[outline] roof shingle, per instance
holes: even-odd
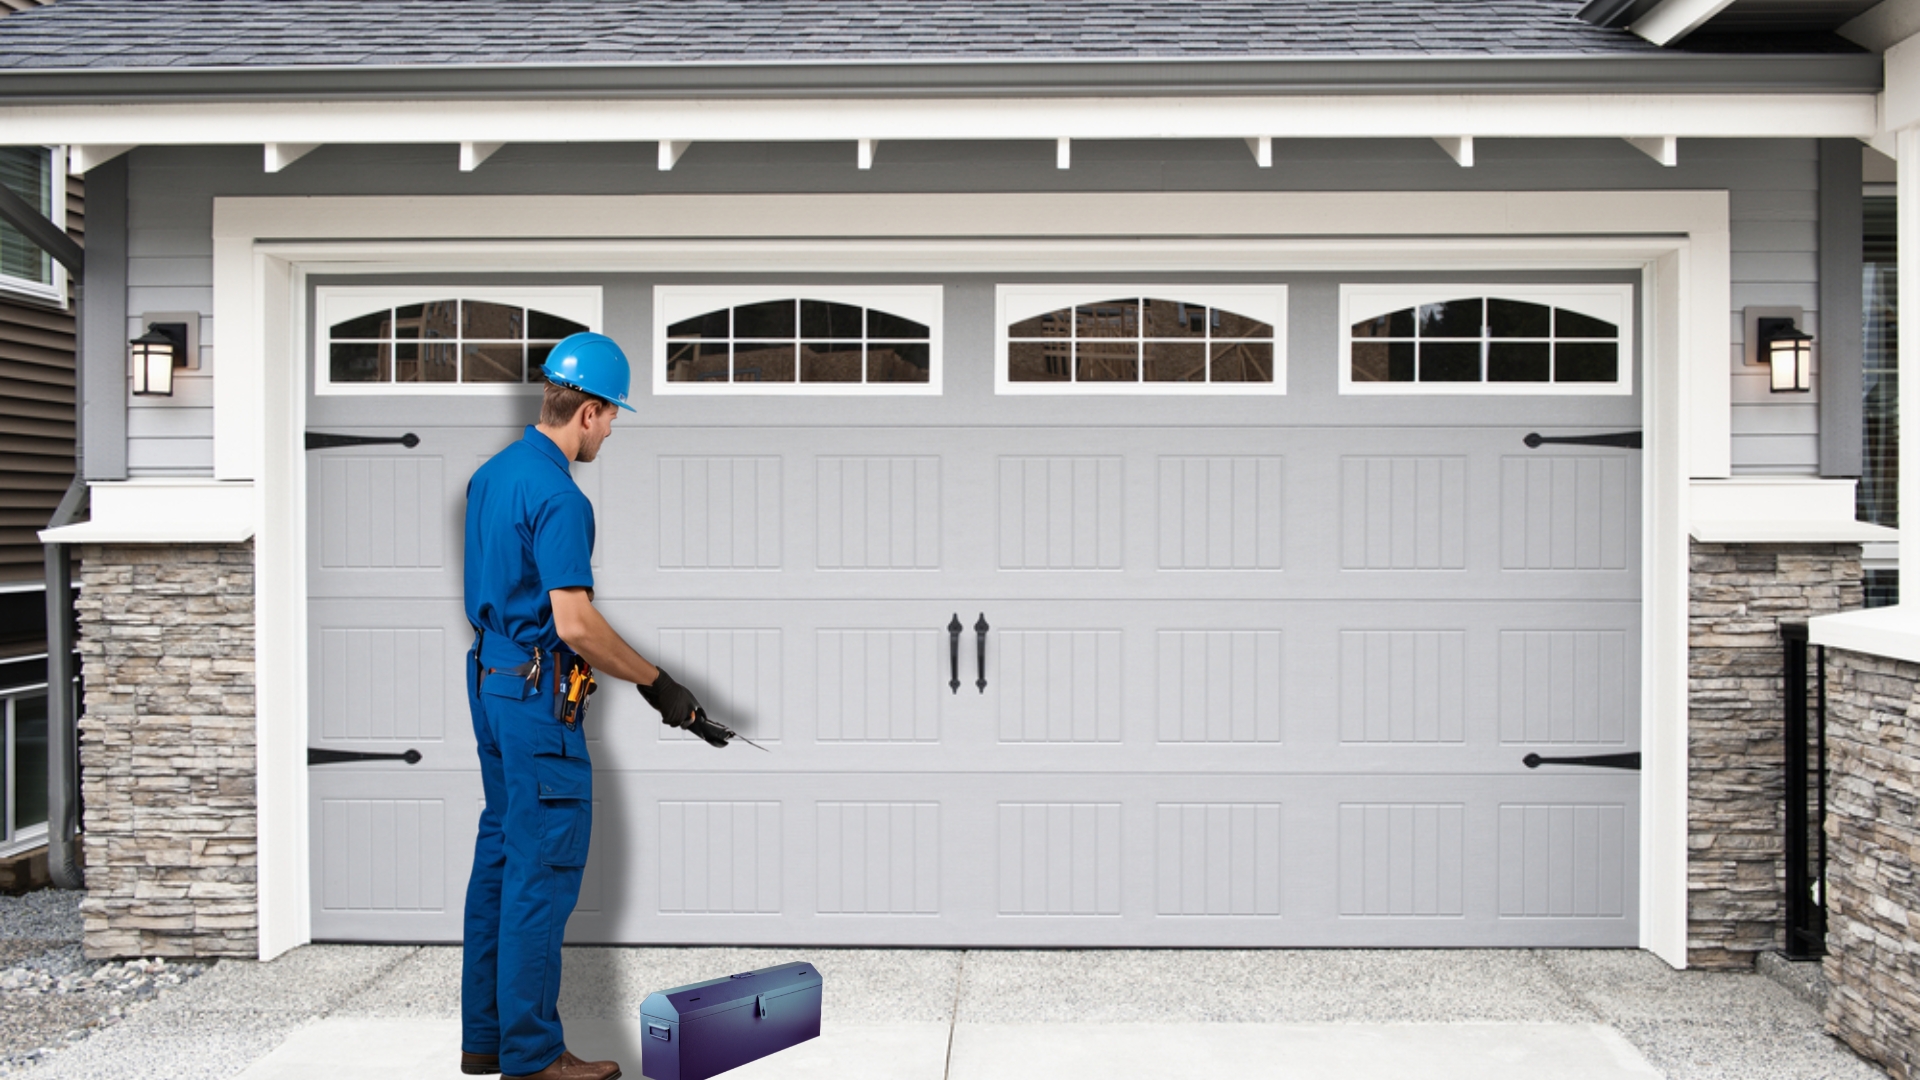
[[[1662,51],[1628,32],[1594,27],[1575,18],[1582,0],[911,0],[353,0],[63,0],[0,20],[0,67],[114,68],[136,66],[256,68],[319,65],[593,64],[814,61],[1010,60],[1082,57],[1182,59],[1279,57],[1645,55]]]

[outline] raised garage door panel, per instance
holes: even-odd
[[[576,941],[1034,945],[1632,945],[1638,943],[1638,773],[1525,766],[1523,756],[1622,753],[1640,748],[1640,453],[1569,445],[1526,450],[1522,436],[1636,427],[1637,398],[1341,400],[1326,373],[1298,372],[1288,397],[1220,410],[1206,400],[992,399],[989,370],[952,359],[946,398],[913,405],[934,422],[905,424],[888,399],[816,398],[765,423],[731,417],[724,398],[646,406],[576,475],[598,512],[597,600],[615,625],[769,754],[738,745],[718,751],[662,726],[633,691],[611,683],[595,698],[596,825],[587,883],[569,934]],[[353,940],[455,940],[480,791],[459,663],[469,635],[459,603],[464,486],[474,467],[519,434],[518,424],[448,424],[464,412],[430,409],[415,451],[370,446],[308,455],[311,719],[316,747],[422,750],[424,761],[313,769],[315,935]],[[347,399],[314,397],[314,427],[379,434]]]

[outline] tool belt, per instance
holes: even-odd
[[[484,628],[476,631],[474,649],[477,684],[492,675],[503,674],[521,679],[526,683],[527,696],[545,692],[550,694],[553,717],[572,730],[585,720],[589,696],[598,688],[587,660],[565,647],[550,652],[532,645],[530,658],[513,663],[514,659],[526,656],[529,647],[496,637],[490,645]],[[547,677],[543,688],[543,674]]]

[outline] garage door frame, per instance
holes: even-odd
[[[249,482],[257,526],[255,587],[260,956],[268,959],[310,939],[307,730],[304,376],[308,274],[510,271],[962,272],[1073,273],[1126,268],[1144,274],[1247,270],[1629,269],[1642,275],[1646,453],[1643,489],[1641,944],[1678,968],[1684,966],[1686,934],[1686,721],[1687,479],[1727,475],[1729,450],[1730,254],[1727,192],[1246,193],[1211,195],[1039,195],[216,198],[214,204],[215,477]],[[1182,232],[1140,239],[1138,222],[1179,221]],[[802,232],[838,231],[844,240],[793,239]],[[979,232],[979,239],[953,235],[956,221]],[[1128,238],[1114,238],[1113,222],[1129,222]]]

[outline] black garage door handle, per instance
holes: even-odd
[[[368,761],[395,760],[403,761],[410,766],[418,763],[423,757],[416,749],[409,749],[401,753],[390,753],[349,751],[313,748],[307,750],[307,762],[308,766]]]
[[[1628,753],[1571,757],[1543,757],[1536,753],[1529,753],[1522,760],[1523,764],[1531,770],[1543,765],[1564,765],[1618,769],[1638,771],[1641,767],[1641,754],[1637,752]]]
[[[313,450],[352,446],[377,445],[400,445],[410,449],[419,445],[421,440],[416,434],[410,433],[395,437],[364,436],[315,432],[305,433],[305,450]]]
[[[1538,433],[1530,433],[1523,438],[1524,445],[1532,449],[1548,444],[1600,446],[1636,449],[1643,449],[1643,436],[1641,431],[1632,431],[1578,436],[1563,436],[1559,437],[1543,436]]]

